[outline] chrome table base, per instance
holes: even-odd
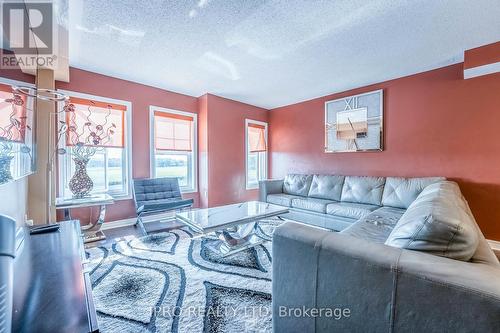
[[[56,209],[64,209],[64,216],[65,220],[72,220],[71,216],[70,209],[77,208],[99,206],[100,211],[97,220],[93,221],[86,225],[81,226],[82,233],[84,237],[84,242],[87,243],[107,239],[104,233],[101,229],[104,222],[106,211],[106,206],[114,203],[113,198],[107,194],[101,195],[91,196],[87,198],[73,199],[61,199],[56,202]]]

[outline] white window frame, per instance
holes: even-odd
[[[259,183],[249,183],[248,174],[249,151],[248,142],[248,128],[249,124],[254,124],[264,126],[265,128],[266,151],[264,155],[265,157],[264,168],[263,179],[266,179],[268,174],[268,160],[269,162],[268,155],[268,123],[260,121],[249,119],[245,119],[245,176],[246,190],[251,190],[259,188]]]
[[[58,89],[58,91],[65,94],[70,97],[74,97],[106,103],[117,104],[126,106],[125,117],[125,121],[126,123],[124,127],[125,149],[124,148],[126,162],[124,166],[126,170],[123,173],[123,180],[125,184],[126,193],[122,193],[104,192],[111,195],[116,200],[125,200],[132,199],[132,116],[132,103],[129,101],[115,99],[94,95]],[[58,196],[63,196],[67,185],[72,175],[69,174],[71,161],[68,159],[68,155],[58,155],[58,168],[59,174],[58,178],[59,182],[58,189]],[[59,143],[60,147],[66,147],[66,137],[64,134]],[[60,119],[59,117],[65,117],[65,114],[62,112],[58,114],[58,122],[61,120],[65,121],[65,119]],[[58,102],[58,110],[62,109],[62,102]],[[97,194],[102,192],[93,192]]]
[[[194,113],[150,105],[149,110],[150,108],[150,178],[156,178],[156,171],[155,164],[156,160],[155,155],[156,150],[155,147],[155,136],[154,113],[156,112],[180,115],[193,118],[192,143],[193,144],[192,151],[191,167],[192,173],[191,178],[192,187],[181,186],[180,189],[182,193],[196,193],[198,190],[198,133],[197,129],[198,115]],[[171,153],[175,155],[175,152]]]

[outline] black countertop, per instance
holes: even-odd
[[[92,302],[92,298],[87,274],[83,272],[82,260],[84,256],[83,242],[81,238],[80,225],[78,221],[61,222],[59,231],[43,234],[29,235],[29,230],[25,229],[25,238],[21,252],[15,259],[14,268],[14,299],[12,332],[30,332],[44,333],[69,332],[76,333],[93,331],[93,322],[96,316],[92,316],[93,305],[89,306]]]

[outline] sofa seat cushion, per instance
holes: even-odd
[[[363,218],[372,212],[381,207],[374,205],[362,204],[358,203],[342,202],[337,202],[333,203],[327,204],[326,211],[327,214],[357,219]]]
[[[308,194],[313,176],[312,175],[294,174],[290,174],[285,177],[283,185],[283,193],[291,195],[304,196],[305,198]]]
[[[468,214],[467,203],[463,197],[457,184],[449,181],[442,181],[426,187],[403,215],[384,244],[401,248],[421,251],[453,259],[467,261],[474,255],[479,243],[479,236],[473,216]]]
[[[312,181],[308,195],[310,197],[331,200],[336,201],[340,201],[341,197],[342,189],[344,181],[345,176],[329,175],[313,175]]]
[[[411,178],[386,177],[382,200],[382,205],[387,206],[407,209],[411,203],[415,200],[425,187],[434,183],[445,180],[445,178],[441,177]]]
[[[296,198],[292,199],[291,206],[293,208],[297,208],[306,210],[313,211],[320,213],[326,213],[326,206],[334,201],[330,200],[320,199],[315,198],[303,197],[299,197],[301,198]]]
[[[282,194],[269,194],[267,197],[267,202],[270,203],[283,206],[290,207],[291,207],[292,198],[293,199],[297,198],[301,198],[301,197],[293,195],[286,194],[280,193]]]
[[[372,212],[359,220],[349,227],[340,232],[347,235],[361,239],[383,244],[386,240],[402,215],[404,214],[405,210],[396,208],[386,207],[382,207]]]
[[[382,206],[381,205],[382,196],[385,182],[385,178],[381,177],[371,177],[351,176],[347,176],[345,179],[342,191],[341,200],[343,202],[349,202],[367,204]]]

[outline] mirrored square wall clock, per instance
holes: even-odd
[[[383,151],[383,90],[378,90],[325,102],[325,152],[329,153],[344,152],[356,152],[379,151]]]

